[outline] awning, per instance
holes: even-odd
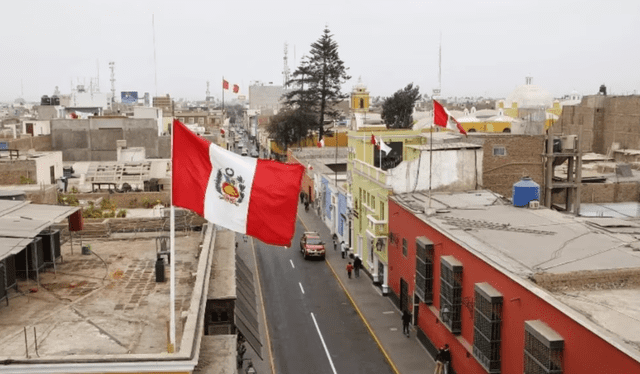
[[[248,267],[240,257],[236,253],[236,275],[237,299],[235,305],[235,324],[259,357],[262,359],[260,335],[259,330],[257,314],[256,297],[252,273]]]
[[[12,238],[0,237],[0,261],[8,256],[13,255],[19,252],[25,248],[28,244],[32,242],[32,239],[28,238]]]
[[[31,242],[37,235],[55,223],[59,223],[81,208],[80,207],[37,204],[32,204],[27,201],[18,201],[0,200],[0,260],[18,252]]]

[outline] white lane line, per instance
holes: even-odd
[[[290,260],[290,261],[292,268],[296,268],[295,267],[291,259]]]
[[[301,283],[299,281],[299,285],[301,290],[303,294],[305,293],[303,287]]]
[[[320,330],[318,326],[317,322],[313,313],[311,313],[312,318],[319,335],[327,356],[332,369],[334,374],[338,374],[337,373],[330,355]]]
[[[393,314],[396,312],[394,311],[387,311],[383,312],[383,314]]]

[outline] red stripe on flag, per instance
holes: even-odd
[[[295,232],[295,226],[299,194],[303,174],[305,169],[303,165],[297,164],[285,164],[270,160],[258,159],[251,192],[247,218],[246,233],[268,244],[290,247],[292,238]]]
[[[204,206],[205,196],[212,169],[209,153],[210,143],[206,140],[197,136],[176,119],[173,123],[172,185],[172,197],[173,205],[183,207],[191,210],[204,217]]]
[[[433,100],[434,112],[434,118],[433,123],[438,126],[446,128],[449,117],[448,115],[440,103],[439,103],[435,100]]]

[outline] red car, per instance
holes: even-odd
[[[321,239],[317,232],[305,232],[302,237],[300,241],[300,249],[305,259],[307,259],[310,257],[321,257],[323,260],[325,257],[325,243]]]

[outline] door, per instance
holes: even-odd
[[[26,133],[32,135],[30,136],[34,136],[34,124],[32,123],[26,123]]]
[[[413,314],[413,321],[414,325],[417,325],[418,323],[419,306],[420,300],[417,295],[414,295]]]
[[[51,184],[56,184],[55,171],[55,170],[54,166],[50,166],[50,172]]]
[[[408,285],[406,281],[402,278],[400,280],[400,308],[403,312],[404,310],[411,311],[408,307],[409,302],[408,291]]]

